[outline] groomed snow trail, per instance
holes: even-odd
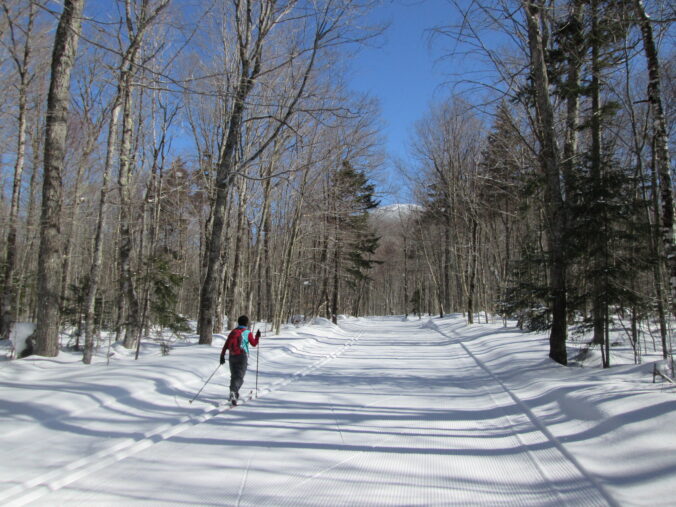
[[[613,505],[617,503],[604,487],[548,429],[546,425],[500,378],[513,372],[506,367],[499,371],[482,359],[487,353],[485,342],[464,339],[456,330],[465,326],[459,318],[439,327],[424,320],[403,322],[399,319],[363,319],[343,321],[346,339],[317,337],[300,348],[274,353],[273,344],[262,358],[259,397],[231,410],[211,406],[199,416],[180,416],[185,407],[177,405],[176,425],[160,428],[116,452],[85,458],[75,470],[23,489],[10,499],[14,505],[127,505],[137,503],[200,505],[302,506],[459,505]],[[254,387],[255,363],[250,365],[243,393]],[[211,390],[225,396],[227,375]]]

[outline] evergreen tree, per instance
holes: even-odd
[[[509,299],[514,296],[513,283],[510,278],[516,274],[509,271],[521,264],[534,261],[533,256],[523,248],[516,252],[513,243],[514,230],[520,228],[520,224],[528,223],[528,214],[532,212],[533,197],[538,181],[529,166],[530,159],[527,154],[527,149],[515,124],[506,102],[502,101],[497,108],[494,124],[486,139],[486,147],[482,154],[482,178],[478,191],[483,215],[491,221],[498,222],[502,228],[502,262],[499,268],[499,310],[503,318],[508,318],[515,302]],[[529,276],[528,283],[539,285],[546,285],[546,277],[537,282]],[[523,255],[522,259],[517,261],[517,255]]]
[[[329,197],[332,204],[328,222],[333,225],[333,287],[331,307],[331,318],[336,322],[340,304],[342,273],[346,275],[347,286],[351,289],[353,302],[352,309],[357,314],[364,284],[369,281],[368,272],[377,261],[372,258],[378,244],[378,237],[370,230],[367,219],[369,211],[380,204],[375,199],[375,188],[362,171],[355,169],[349,161],[343,161],[341,167],[333,173],[330,184]]]
[[[580,309],[583,317],[581,329],[593,330],[600,325],[602,333],[599,340],[595,335],[593,342],[602,345],[604,367],[610,366],[610,353],[609,332],[617,314],[629,309],[642,312],[649,302],[634,289],[640,273],[650,270],[647,232],[651,230],[644,216],[646,203],[636,196],[636,188],[641,184],[628,169],[623,167],[615,160],[603,160],[604,169],[600,183],[595,185],[589,171],[579,173],[575,188],[575,203],[570,205],[571,232],[569,236],[569,254],[578,284],[571,284],[570,302],[572,307]],[[589,314],[584,310],[590,307],[593,311]],[[599,299],[594,305],[594,296]]]
[[[530,331],[545,331],[551,327],[551,313],[548,303],[549,288],[546,283],[546,269],[547,261],[545,253],[537,248],[538,242],[534,236],[527,237],[522,242],[514,259],[509,266],[509,274],[504,294],[498,305],[498,309],[503,318],[516,317],[518,328]]]
[[[582,52],[575,53],[577,58],[584,54],[581,79],[577,89],[567,82],[564,88],[567,94],[577,93],[589,103],[589,112],[584,121],[579,124],[578,129],[588,134],[589,144],[585,154],[569,161],[567,185],[568,201],[567,255],[570,262],[578,261],[576,267],[585,273],[584,279],[592,281],[586,286],[589,292],[572,296],[590,301],[591,311],[590,319],[594,344],[604,344],[604,365],[609,366],[609,345],[607,337],[609,332],[612,276],[611,258],[616,253],[611,250],[614,232],[624,213],[621,208],[630,205],[632,198],[623,191],[632,188],[623,182],[623,175],[612,155],[613,146],[604,141],[607,129],[611,125],[618,106],[604,95],[605,74],[618,63],[620,43],[627,29],[626,15],[622,3],[593,0],[589,3],[589,14],[584,25],[577,28],[575,35],[582,33],[586,42]],[[563,43],[564,49],[573,45]]]
[[[176,253],[166,249],[146,260],[145,282],[151,285],[149,310],[150,322],[163,330],[168,329],[173,333],[186,332],[190,331],[186,318],[175,311],[178,301],[178,291],[181,286],[183,279],[175,270],[173,265],[178,257]]]

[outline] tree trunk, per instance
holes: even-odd
[[[64,259],[61,283],[60,296],[61,303],[63,306],[68,294],[68,289],[70,264],[73,248],[73,238],[75,227],[79,222],[80,196],[80,188],[83,176],[90,157],[96,147],[98,136],[101,130],[94,127],[94,132],[89,132],[85,144],[80,161],[78,165],[73,194],[72,212],[70,216],[66,216],[66,221],[70,224],[65,235],[64,244]]]
[[[476,280],[478,260],[478,220],[474,217],[471,218],[472,226],[472,233],[470,249],[470,258],[468,261],[469,276],[467,302],[468,324],[473,324],[473,320],[475,305]]]
[[[405,316],[407,317],[409,312],[408,310],[409,306],[408,285],[409,285],[408,278],[408,244],[407,235],[406,233],[402,235],[403,245],[403,302],[404,308],[403,308]],[[449,283],[449,291],[450,289],[450,281]]]
[[[203,287],[208,269],[209,261],[209,246],[211,243],[211,232],[213,228],[213,223],[214,213],[216,206],[216,192],[213,183],[207,182],[209,212],[204,223],[203,231],[200,237],[201,242],[200,249],[201,256],[200,273],[200,287]],[[196,325],[196,333],[201,336],[201,320],[198,318]],[[200,295],[200,309],[202,302]],[[218,304],[214,302],[214,308]]]
[[[645,10],[642,0],[634,0],[634,6],[643,38],[644,51],[646,56],[649,78],[647,93],[653,119],[654,152],[654,169],[658,174],[660,189],[662,213],[661,219],[662,231],[661,235],[664,248],[665,261],[670,275],[671,299],[671,308],[672,314],[676,315],[676,252],[674,248],[674,202],[671,176],[666,121],[661,95],[660,65],[652,28],[651,22]]]
[[[660,214],[658,193],[657,175],[654,169],[651,172],[651,190],[654,216],[653,221],[655,232],[651,234],[651,252],[654,260],[652,268],[657,302],[657,308],[658,318],[662,348],[662,355],[663,359],[667,359],[671,352],[668,339],[668,330],[665,300],[664,276],[664,264],[661,252],[659,238],[659,232]]]
[[[249,298],[246,310],[250,313],[254,308],[253,302],[254,294],[257,294],[256,313],[259,320],[265,318],[261,310],[261,299],[262,295],[259,289],[263,282],[262,269],[261,270],[262,259],[265,253],[267,264],[267,256],[269,249],[270,213],[272,182],[271,177],[277,162],[281,153],[280,149],[281,143],[276,141],[271,161],[265,165],[265,169],[260,173],[263,179],[263,200],[260,220],[257,230],[255,245],[253,272],[254,281],[257,285],[249,293]]]
[[[228,316],[230,322],[235,322],[237,318],[234,312],[236,303],[236,293],[239,289],[241,274],[241,270],[243,249],[249,248],[244,240],[246,219],[245,214],[247,203],[247,185],[243,181],[239,186],[239,205],[237,211],[237,227],[233,247],[234,251],[234,255],[230,282],[227,287],[223,296],[224,300],[224,315]],[[243,313],[240,310],[239,314]]]
[[[579,134],[580,84],[580,74],[583,61],[584,41],[584,36],[582,32],[583,23],[582,18],[584,0],[574,0],[573,7],[568,23],[572,26],[572,40],[566,49],[567,59],[566,108],[566,127],[563,151],[562,169],[565,185],[566,198],[570,198],[571,189],[575,178],[574,169],[577,155]]]
[[[443,317],[445,313],[443,303],[443,292],[439,278],[435,272],[435,268],[433,264],[434,259],[430,259],[432,254],[427,246],[421,222],[422,221],[418,220],[416,230],[418,234],[418,243],[422,248],[423,254],[434,290],[431,292],[435,295],[439,316]],[[428,306],[432,304],[431,298],[427,301],[428,307],[427,312],[431,314],[431,308]]]
[[[265,289],[264,296],[267,320],[272,321],[274,313],[273,298],[273,282],[271,250],[271,234],[272,226],[270,213],[268,213],[265,223],[264,230],[264,254],[265,276]]]
[[[65,158],[71,71],[74,63],[80,31],[84,0],[64,0],[64,8],[57,28],[52,56],[51,77],[46,118],[46,131],[44,153],[44,168],[37,284],[39,310],[35,335],[35,354],[51,357],[57,356],[59,349],[59,327],[60,319],[59,296],[62,258],[60,241],[62,194],[62,175]]]
[[[25,40],[22,49],[13,44],[10,49],[11,57],[15,62],[19,79],[18,90],[19,98],[18,107],[17,146],[9,216],[5,250],[5,262],[1,288],[3,292],[0,298],[0,339],[8,339],[13,322],[16,316],[18,303],[17,298],[15,278],[15,271],[17,260],[17,253],[16,248],[18,219],[20,203],[20,193],[25,160],[28,102],[28,87],[32,78],[29,74],[32,45],[31,35],[35,17],[35,6],[31,3],[29,7],[27,25],[24,30]],[[14,23],[11,18],[7,5],[3,5],[12,33],[12,42],[14,42]]]
[[[132,107],[132,93],[131,72],[126,74],[126,79],[121,84],[123,112],[122,117],[122,136],[120,146],[118,181],[120,202],[120,240],[118,253],[119,265],[120,294],[123,299],[127,317],[124,323],[125,332],[123,346],[128,349],[133,349],[140,336],[140,306],[133,278],[132,262],[133,242],[132,234],[133,208],[131,194],[131,168],[133,128]]]
[[[243,122],[245,107],[245,101],[254,83],[253,79],[248,76],[249,61],[241,63],[243,68],[232,111],[228,125],[224,148],[218,166],[216,186],[216,197],[213,207],[211,233],[207,243],[207,254],[206,271],[200,294],[200,303],[198,321],[200,333],[199,344],[211,344],[212,340],[216,303],[216,299],[222,242],[225,225],[225,212],[228,192],[234,178],[237,144]]]
[[[550,335],[550,358],[563,365],[567,364],[566,340],[567,336],[566,313],[566,265],[564,251],[564,235],[566,223],[566,216],[561,189],[559,160],[553,109],[549,95],[549,77],[545,59],[546,49],[546,42],[543,35],[541,7],[530,1],[524,1],[523,5],[528,27],[528,40],[530,53],[531,75],[533,79],[537,117],[537,132],[540,144],[539,160],[545,177],[545,204],[547,216],[548,242],[550,257],[550,291],[552,314],[552,325]]]
[[[4,271],[2,300],[0,312],[0,339],[7,339],[16,314],[16,292],[15,281],[17,226],[17,222],[19,213],[21,182],[24,168],[26,137],[27,88],[24,75],[21,76],[22,83],[19,88],[19,113],[17,147],[10,211],[5,251],[5,267]]]
[[[337,324],[337,320],[340,288],[340,277],[339,273],[341,266],[341,245],[336,236],[336,246],[334,254],[333,279],[333,285],[331,309],[331,321],[335,324]]]
[[[226,314],[224,309],[226,305],[226,296],[230,282],[230,279],[233,275],[233,271],[228,272],[231,266],[231,254],[234,252],[231,246],[231,235],[229,227],[225,232],[222,241],[224,246],[221,250],[220,265],[218,279],[218,289],[214,311],[213,333],[221,333],[223,330],[225,316],[231,319],[228,325],[232,324],[232,318]],[[226,206],[225,216],[232,221],[232,209],[234,200],[230,194]]]
[[[282,265],[278,294],[279,301],[275,305],[274,328],[278,334],[286,311],[287,300],[289,288],[288,289],[291,265],[301,221],[305,189],[307,183],[308,171],[304,171],[303,177],[299,191],[298,201],[294,213],[291,226],[291,232],[286,247]]]
[[[321,242],[318,266],[320,266],[320,274],[322,282],[319,292],[319,296],[316,301],[316,305],[314,311],[312,312],[312,316],[318,316],[320,313],[322,305],[326,306],[327,317],[330,317],[329,311],[328,298],[329,268],[328,270],[329,252],[329,238],[328,225],[325,219],[324,224],[324,233]]]
[[[103,255],[103,233],[107,211],[107,197],[110,174],[112,167],[117,133],[120,105],[118,97],[112,109],[109,126],[106,157],[101,187],[99,194],[99,206],[93,251],[93,258],[89,273],[85,302],[85,343],[83,361],[86,365],[91,363],[94,345],[95,313],[95,303],[100,281]]]
[[[41,182],[39,168],[42,164],[41,155],[41,139],[44,139],[44,124],[40,121],[42,106],[38,100],[33,106],[36,118],[32,136],[32,169],[29,186],[29,194],[26,224],[27,228],[27,246],[24,251],[21,266],[20,290],[17,296],[17,310],[23,306],[23,312],[29,320],[35,321],[37,319],[36,312],[36,292],[27,289],[34,274],[34,260],[38,258],[39,240],[39,222],[38,195]]]
[[[443,289],[444,301],[443,299],[444,306],[447,311],[452,311],[451,296],[451,281],[452,267],[451,269],[452,250],[451,246],[453,234],[453,230],[450,211],[445,216],[444,227],[443,265],[442,276]]]
[[[600,78],[600,57],[599,53],[600,37],[598,22],[598,0],[592,0],[590,5],[591,15],[591,81],[590,85],[591,105],[590,131],[591,136],[590,172],[592,191],[592,198],[594,202],[598,201],[600,195],[603,190],[602,178],[601,127]],[[602,214],[598,211],[595,216],[589,217],[597,226],[597,233],[590,238],[591,244],[591,263],[593,267],[592,286],[592,299],[593,343],[599,345],[604,343],[605,330],[604,325],[604,288],[603,278],[601,274],[604,270],[604,258],[605,240],[603,232],[606,226],[603,222]]]
[[[199,344],[210,344],[212,340],[215,302],[214,292],[218,282],[218,267],[224,224],[225,203],[228,191],[236,175],[236,154],[244,122],[244,116],[247,106],[246,101],[257,80],[260,76],[265,43],[273,27],[283,19],[294,7],[294,3],[289,4],[283,12],[276,12],[274,8],[276,2],[269,0],[262,2],[257,19],[253,19],[250,3],[234,0],[235,24],[237,36],[239,63],[240,68],[233,95],[233,105],[227,127],[224,131],[223,147],[218,166],[216,188],[216,201],[213,208],[213,221],[210,240],[207,246],[207,264],[205,276],[201,289],[198,322],[200,333]],[[323,22],[319,21],[312,47],[309,51],[308,64],[302,73],[297,89],[273,131],[243,165],[258,158],[263,152],[276,138],[288,122],[294,112],[309,79],[322,38],[336,25],[323,18]]]
[[[158,162],[163,150],[166,139],[168,126],[165,115],[160,138],[153,148],[151,176],[147,185],[143,202],[141,236],[141,244],[139,250],[142,258],[146,259],[144,276],[145,282],[142,291],[142,297],[140,321],[140,329],[142,333],[150,334],[150,323],[149,314],[150,310],[152,285],[151,278],[151,265],[157,256],[162,205],[163,183],[163,160]],[[144,249],[145,227],[146,214],[150,214],[150,223],[147,228],[148,245]],[[141,340],[137,341],[136,347],[135,360],[139,359]],[[150,212],[146,211],[146,206],[150,206]],[[153,115],[155,115],[155,108],[153,103]]]
[[[249,312],[254,311],[254,304],[253,299],[256,298],[255,309],[255,314],[258,318],[267,320],[269,316],[266,312],[269,302],[267,290],[266,289],[264,294],[261,289],[264,285],[267,289],[267,278],[263,273],[267,273],[269,260],[269,251],[270,217],[270,197],[271,181],[268,177],[263,184],[263,207],[257,233],[256,248],[254,259],[253,273],[255,285],[250,292],[249,308]]]
[[[206,244],[206,270],[200,292],[200,300],[198,322],[200,336],[199,344],[211,344],[214,326],[214,320],[217,303],[219,277],[218,273],[221,266],[221,245],[224,227],[227,194],[228,188],[220,180],[217,184],[216,198],[212,208],[213,212],[210,234]]]

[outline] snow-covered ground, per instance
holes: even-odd
[[[618,366],[610,369],[561,367],[546,359],[548,346],[545,334],[526,334],[495,324],[466,325],[460,316],[442,319],[404,320],[400,318],[343,319],[339,328],[323,321],[263,338],[259,359],[258,396],[233,410],[224,404],[229,377],[227,365],[219,369],[194,404],[189,401],[218,366],[222,336],[211,346],[178,343],[167,357],[156,347],[147,344],[139,361],[118,347],[108,366],[102,357],[92,366],[81,365],[79,356],[63,353],[56,359],[35,358],[0,363],[0,505],[119,505],[140,504],[313,506],[318,505],[676,505],[676,391],[664,384],[652,384],[652,364]],[[254,351],[242,393],[247,394],[256,386],[256,355]]]

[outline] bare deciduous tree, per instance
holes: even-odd
[[[62,173],[65,156],[69,99],[70,95],[70,79],[79,40],[84,0],[65,0],[64,5],[55,36],[52,58],[52,71],[48,99],[46,129],[44,152],[44,167],[40,232],[40,246],[38,264],[38,304],[40,308],[35,335],[35,352],[40,355],[52,357],[59,355],[60,289],[62,262],[60,236],[61,228],[62,182]]]
[[[198,324],[201,344],[211,344],[215,315],[217,289],[219,285],[220,262],[228,194],[235,177],[251,163],[261,156],[287,126],[297,111],[321,54],[326,49],[355,39],[347,39],[352,12],[362,7],[358,2],[349,0],[319,2],[311,6],[292,1],[281,4],[268,0],[254,4],[244,0],[234,0],[233,5],[235,47],[238,63],[236,74],[233,78],[232,105],[223,134],[222,146],[217,168],[215,200],[212,206],[212,223],[207,245],[205,274],[201,289]],[[262,76],[288,68],[295,68],[295,77],[285,97],[281,97],[275,114],[269,118],[276,125],[257,145],[245,159],[238,159],[238,145],[251,100],[251,93]],[[282,42],[276,32],[281,30],[295,31],[292,43],[286,46],[279,44],[275,58],[270,58],[272,44]],[[285,52],[279,53],[281,47]]]
[[[540,145],[539,158],[545,178],[545,197],[547,213],[548,247],[550,258],[550,286],[552,302],[552,325],[550,335],[550,358],[561,364],[567,364],[566,340],[567,336],[566,291],[566,272],[564,234],[566,223],[564,201],[561,187],[560,160],[557,143],[557,134],[554,123],[554,113],[549,93],[550,81],[546,61],[547,44],[545,26],[547,22],[544,4],[531,1],[523,1],[523,10],[527,21],[531,71],[533,80],[537,118],[537,134]]]
[[[5,248],[5,258],[3,278],[2,295],[0,299],[0,338],[8,338],[14,318],[16,301],[15,274],[17,251],[17,234],[20,196],[26,153],[26,142],[28,123],[28,93],[30,84],[35,76],[31,61],[33,49],[33,31],[37,14],[35,5],[31,2],[17,13],[11,12],[8,3],[3,2],[2,7],[7,23],[10,36],[10,43],[8,49],[12,60],[15,65],[18,78],[17,88],[18,98],[17,129],[17,140],[12,191]],[[17,18],[25,17],[25,26],[19,19],[15,19],[15,14]]]
[[[661,68],[651,22],[647,14],[642,0],[633,0],[634,8],[642,35],[644,52],[646,57],[649,80],[648,81],[647,93],[653,119],[654,151],[653,149],[654,169],[658,176],[661,198],[661,234],[666,262],[669,272],[669,279],[671,290],[671,311],[676,316],[676,249],[674,243],[675,234],[673,189],[670,165],[669,146],[666,118],[662,100],[662,89]]]

